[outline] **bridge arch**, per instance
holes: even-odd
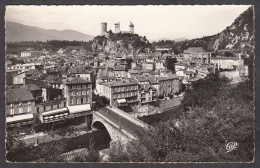
[[[109,135],[110,141],[112,139],[111,136],[111,132],[109,132],[109,128],[108,130],[105,125],[100,121],[95,121],[94,123],[93,121],[92,128],[93,129],[102,130],[106,131],[104,132],[108,134],[106,135]]]
[[[107,131],[111,139],[110,143],[121,141],[122,143],[126,143],[129,139],[129,137],[128,137],[124,134],[114,125],[105,120],[103,119],[105,118],[98,116],[100,115],[93,114],[93,118],[91,128],[94,129],[102,129]]]

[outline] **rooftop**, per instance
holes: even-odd
[[[24,101],[27,101],[34,100],[34,98],[32,94],[28,88],[22,87],[21,88],[17,88],[8,90],[6,90],[6,102],[9,103]]]
[[[118,81],[107,82],[103,83],[104,85],[112,87],[115,86],[123,86],[134,85],[138,85],[138,84],[135,80],[127,79],[126,80]]]
[[[183,53],[206,53],[206,51],[201,47],[189,47],[186,51],[185,49]]]
[[[239,60],[239,58],[237,57],[211,57],[211,60]]]
[[[90,83],[92,82],[79,77],[68,77],[70,78],[63,79],[63,82],[66,84],[79,84]]]

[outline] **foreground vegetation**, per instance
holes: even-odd
[[[127,148],[123,148],[119,145],[114,145],[111,150],[109,160],[115,162],[248,162],[253,161],[254,155],[254,131],[253,90],[249,86],[247,82],[241,83],[236,86],[229,85],[227,79],[219,79],[214,74],[204,80],[200,80],[193,85],[193,89],[186,92],[182,106],[183,106],[182,117],[179,118],[180,125],[176,128],[176,118],[171,118],[165,122],[161,122],[152,130],[143,135],[140,135],[140,139],[127,144]],[[229,142],[237,142],[237,148],[227,153],[226,147]]]

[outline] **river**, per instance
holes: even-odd
[[[40,156],[44,147],[50,143],[54,143],[58,144],[59,143],[63,143],[64,150],[63,153],[64,153],[78,149],[84,148],[88,148],[90,145],[90,141],[95,149],[100,150],[104,149],[109,148],[110,137],[107,131],[105,130],[96,130],[76,137],[70,138],[64,138],[60,140],[53,141],[46,143],[42,143],[38,145],[40,146],[34,147],[27,147],[11,155],[8,160],[12,161],[13,162],[32,162],[40,158],[34,154],[38,152]]]

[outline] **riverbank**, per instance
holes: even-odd
[[[44,159],[50,155],[55,154],[59,155],[75,150],[85,148],[89,148],[91,143],[92,147],[98,150],[105,149],[109,147],[110,137],[107,131],[105,130],[95,130],[97,131],[93,131],[74,137],[66,138],[64,137],[60,139],[42,143],[37,146],[32,147],[32,146],[23,148],[12,152],[7,154],[7,160],[13,162],[33,162],[40,161],[45,162]],[[61,153],[58,152],[60,151]]]

